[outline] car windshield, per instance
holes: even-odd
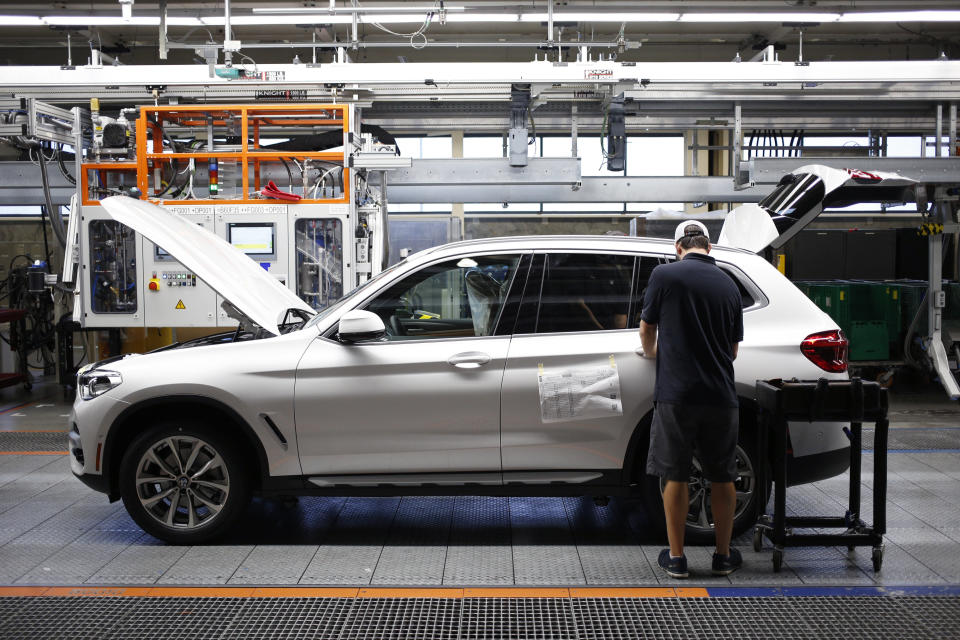
[[[361,285],[355,288],[335,303],[327,307],[319,312],[306,323],[303,328],[315,326],[325,318],[329,316],[352,299],[361,295],[366,291],[372,288],[399,267],[405,264],[408,260],[404,259],[388,268]]]

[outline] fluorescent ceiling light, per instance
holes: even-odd
[[[839,13],[803,13],[799,12],[791,13],[768,13],[752,12],[750,13],[685,13],[680,16],[680,22],[699,23],[750,23],[813,22],[826,23],[838,21]]]
[[[553,17],[554,22],[611,22],[615,23],[630,22],[674,22],[680,17],[679,13],[638,12],[616,13],[592,12],[554,12]],[[525,14],[523,22],[534,21],[545,22],[548,18],[546,13],[538,14]]]
[[[457,14],[448,14],[446,18],[447,22],[471,23],[496,22],[501,23],[516,22],[520,22],[520,13],[459,13]]]
[[[394,24],[407,23],[420,24],[424,23],[427,17],[425,12],[420,14],[388,14],[364,15],[358,15],[358,19],[359,23],[387,23]],[[431,19],[434,24],[439,24],[439,17],[435,14]],[[352,22],[352,17],[346,17],[346,22]]]
[[[169,26],[201,26],[204,24],[199,17],[172,16],[168,16],[165,23]]]
[[[918,11],[879,12],[845,13],[839,17],[839,22],[955,22],[960,21],[960,11],[947,11],[922,10]]]
[[[283,8],[253,8],[253,14],[321,14],[334,15],[338,13],[345,13],[349,14],[356,13],[360,14],[367,13],[420,13],[437,12],[439,8],[435,5],[395,5],[393,6],[358,7],[310,8],[287,7]],[[461,12],[466,9],[461,6],[444,6],[444,10],[448,12]]]
[[[335,16],[319,14],[301,14],[297,15],[270,16],[266,15],[248,16],[231,16],[231,26],[256,26],[279,25],[312,24],[350,24],[353,19],[349,16]],[[210,26],[224,26],[225,22],[224,16],[209,16],[200,18],[203,25]],[[422,18],[417,21],[422,23]]]
[[[231,25],[238,26],[293,25],[300,24],[352,24],[353,19],[352,15],[332,15],[325,13],[313,13],[309,14],[261,15],[231,16]],[[422,24],[426,18],[426,14],[398,14],[358,15],[359,24],[366,24],[371,22],[397,24],[401,23]],[[224,16],[210,16],[199,19],[205,26],[224,26],[225,20]],[[434,16],[433,21],[437,22],[438,18]]]
[[[5,26],[44,26],[45,23],[42,21],[40,17],[34,16],[8,15],[0,16],[0,25]]]
[[[44,16],[41,18],[44,24],[55,26],[157,26],[161,23],[159,17],[136,16],[138,17],[125,18],[117,16],[96,16],[90,15],[82,16]]]

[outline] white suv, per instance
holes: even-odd
[[[236,523],[251,495],[343,495],[648,496],[653,513],[660,513],[658,482],[644,473],[651,413],[655,362],[642,357],[637,327],[643,291],[653,267],[676,258],[672,242],[654,239],[593,236],[504,238],[456,243],[421,252],[388,269],[318,315],[240,252],[207,231],[149,203],[118,196],[102,203],[112,216],[163,247],[220,293],[242,317],[240,330],[176,345],[147,354],[108,359],[81,370],[71,420],[70,447],[73,473],[90,486],[124,502],[132,517],[149,533],[169,542],[190,543],[212,538]],[[757,482],[755,381],[774,378],[846,378],[846,342],[837,325],[763,258],[744,250],[716,246],[711,254],[742,291],[745,334],[735,366],[741,413],[735,532],[752,525],[756,500],[770,490]],[[791,424],[790,479],[796,484],[840,474],[848,465],[848,443],[840,424]],[[694,471],[688,532],[694,540],[712,537],[708,484]]]

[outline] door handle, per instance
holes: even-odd
[[[488,354],[480,352],[462,352],[454,355],[447,359],[448,364],[461,368],[477,368],[490,362],[491,358]]]

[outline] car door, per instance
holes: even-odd
[[[623,253],[578,252],[546,252],[535,256],[521,306],[504,373],[501,420],[504,481],[583,482],[598,479],[605,473],[618,473],[633,430],[652,405],[655,362],[642,357],[638,330],[642,293],[651,271],[664,258]]]
[[[296,418],[302,468],[306,475],[357,474],[479,474],[448,479],[500,484],[500,389],[510,336],[498,335],[497,328],[512,285],[521,286],[530,258],[521,252],[490,255],[470,255],[440,260],[402,276],[358,307],[380,315],[388,331],[385,340],[351,344],[340,343],[333,334],[313,341],[298,367],[296,394]],[[411,483],[438,480],[409,477]],[[384,482],[396,483],[397,478],[380,478]]]

